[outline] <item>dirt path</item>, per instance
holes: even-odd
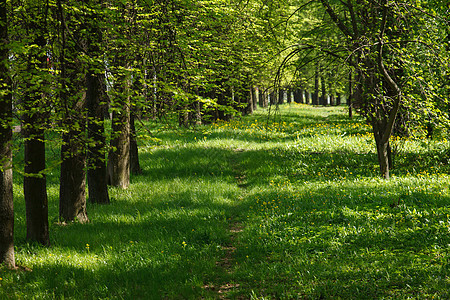
[[[220,246],[224,252],[222,259],[216,262],[217,266],[223,269],[223,270],[226,275],[222,281],[215,286],[208,286],[207,288],[215,292],[218,299],[246,299],[246,298],[236,297],[235,294],[240,289],[240,284],[233,281],[232,278],[236,264],[235,255],[235,251],[239,248],[238,235],[244,230],[243,224],[234,218],[230,218],[228,224],[228,230],[230,238],[229,240],[229,244]],[[246,187],[246,178],[245,174],[241,169],[239,164],[240,158],[239,160],[240,153],[244,152],[244,149],[233,149],[233,154],[229,159],[229,164],[231,165],[236,182],[239,187],[244,190]],[[242,199],[242,194],[239,198]]]

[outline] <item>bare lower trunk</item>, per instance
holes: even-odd
[[[30,241],[35,241],[43,245],[49,245],[48,203],[46,187],[46,176],[42,173],[45,169],[45,146],[43,129],[35,128],[25,129],[26,134],[29,138],[25,140],[25,173],[23,186],[24,188],[24,195],[26,207],[26,223],[27,233],[26,238]]]
[[[12,119],[12,98],[9,89],[11,83],[7,66],[8,56],[8,29],[6,0],[0,0],[0,263],[10,268],[15,268],[14,245],[13,237],[14,233],[13,185],[12,182],[12,153],[11,149],[12,133],[11,123]]]
[[[75,132],[71,130],[63,136],[63,145],[61,151],[62,158],[60,182],[60,207],[59,216],[61,221],[71,222],[72,221],[77,221],[81,223],[84,223],[89,221],[86,210],[86,173],[85,169],[86,161],[86,155],[82,145],[77,144],[80,132]]]
[[[128,188],[130,181],[130,111],[128,105],[125,105],[123,111],[119,112],[115,111],[113,114],[112,127],[114,137],[111,141],[112,151],[110,151],[108,161],[108,182],[110,185],[124,189]]]
[[[130,172],[135,175],[142,174],[142,170],[140,166],[139,159],[137,140],[135,124],[135,118],[134,113],[131,113],[130,124]]]
[[[14,223],[13,200],[12,172],[11,168],[3,163],[3,170],[0,171],[0,264],[3,264],[10,268],[15,268],[14,245],[14,241],[13,237],[14,231]],[[1,154],[5,154],[3,142],[0,150]],[[5,156],[1,157],[5,159]]]
[[[377,141],[377,150],[378,158],[380,169],[381,176],[386,179],[389,179],[390,175],[390,158],[389,143],[378,143]]]
[[[87,178],[88,186],[89,201],[92,203],[103,204],[109,204],[110,200],[108,192],[107,181],[106,152],[106,143],[104,131],[104,113],[106,109],[101,100],[103,92],[102,85],[103,75],[97,74],[88,74],[86,82],[87,86],[87,93],[86,97],[88,110],[88,139],[89,139],[87,156],[88,162]]]

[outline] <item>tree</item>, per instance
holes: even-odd
[[[1,0],[0,3],[0,264],[3,264],[11,268],[15,268],[14,245],[14,239],[13,235],[14,231],[13,189],[12,174],[12,154],[11,150],[12,134],[12,98],[9,90],[11,83],[8,67],[9,52],[8,41],[8,25],[6,0]]]
[[[98,12],[99,8],[95,6],[96,2],[92,3],[88,0],[85,0],[86,4],[92,5],[86,14],[85,21],[87,28],[87,33],[85,44],[85,48],[88,58],[88,66],[86,76],[86,97],[88,116],[87,124],[88,138],[87,157],[88,163],[87,176],[89,199],[90,203],[106,204],[110,203],[107,184],[106,147],[106,141],[104,125],[104,118],[108,102],[105,84],[104,68],[100,46],[103,44],[101,29],[99,23],[102,21]]]
[[[49,8],[47,4],[33,4],[28,7],[25,16],[25,30],[29,41],[27,46],[26,66],[21,75],[25,85],[23,93],[23,114],[22,118],[24,139],[25,165],[25,172],[23,185],[26,208],[27,240],[36,241],[44,245],[49,245],[48,204],[45,170],[46,166],[45,159],[45,128],[49,113],[48,92],[49,80],[47,62],[45,33]]]
[[[445,99],[445,92],[435,92],[442,83],[437,74],[446,74],[436,61],[444,66],[448,65],[448,54],[442,51],[446,35],[443,29],[448,22],[446,18],[436,13],[439,0],[433,1],[417,1],[413,3],[406,1],[369,0],[353,1],[317,0],[315,1],[301,1],[295,13],[301,14],[308,6],[308,13],[312,11],[312,15],[326,16],[313,22],[313,29],[298,27],[298,41],[292,46],[294,50],[288,56],[293,57],[297,54],[301,54],[300,61],[316,62],[315,87],[318,95],[318,78],[321,74],[318,70],[319,60],[329,63],[336,61],[347,65],[355,76],[350,76],[350,82],[354,82],[353,92],[350,96],[351,104],[361,112],[372,126],[381,174],[388,179],[392,162],[389,140],[400,122],[398,117],[399,111],[408,109],[408,113],[422,111],[421,107],[436,107],[437,101],[431,99]],[[426,91],[413,90],[415,86],[426,86]],[[411,80],[419,70],[424,76]],[[317,56],[308,61],[312,48]],[[410,100],[422,98],[422,103]],[[288,19],[292,21],[293,13]],[[314,94],[313,103],[317,101]],[[336,69],[328,73],[334,74]],[[423,80],[426,74],[428,80]],[[403,117],[401,123],[406,123]],[[425,81],[432,82],[431,86]],[[439,70],[430,72],[425,70]]]
[[[88,221],[86,209],[86,139],[85,135],[86,117],[86,99],[84,91],[84,83],[81,74],[84,74],[83,68],[83,63],[77,50],[80,44],[82,29],[76,13],[78,9],[73,11],[65,10],[63,6],[62,0],[58,0],[58,15],[61,26],[60,47],[60,56],[59,60],[60,70],[60,111],[62,123],[61,169],[60,176],[60,206],[59,217],[61,221],[77,221],[83,223]],[[67,39],[68,28],[70,29],[71,39]]]

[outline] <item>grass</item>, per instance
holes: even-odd
[[[449,250],[450,246],[449,147],[447,140],[427,141],[417,131],[416,138],[395,140],[395,167],[390,180],[380,180],[370,129],[360,118],[347,119],[343,108],[318,108],[296,105],[284,105],[268,123],[266,112],[260,109],[252,116],[184,131],[159,124],[148,124],[154,135],[149,138],[147,130],[141,130],[140,158],[144,173],[133,178],[128,190],[110,189],[112,204],[107,206],[88,205],[89,224],[57,224],[58,186],[56,169],[49,177],[51,248],[25,243],[25,214],[20,176],[15,177],[16,264],[30,268],[13,271],[0,268],[0,298],[23,299],[213,299],[217,298],[288,299],[344,298],[355,299],[450,299]],[[15,160],[20,165],[20,155]]]

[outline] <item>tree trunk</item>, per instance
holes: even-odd
[[[260,107],[264,107],[264,102],[263,95],[264,97],[263,92],[263,88],[259,87],[258,88],[258,103]]]
[[[13,198],[12,167],[12,153],[11,149],[12,137],[12,130],[11,126],[12,116],[12,98],[9,89],[11,85],[7,63],[9,55],[8,47],[7,12],[6,0],[0,0],[0,263],[10,268],[15,268],[14,245],[14,221]]]
[[[115,110],[113,111],[112,128],[111,150],[108,157],[108,182],[110,185],[124,189],[128,188],[130,181],[130,118],[129,89],[129,82],[124,78],[120,78],[116,84],[117,93],[116,97]],[[119,85],[126,85],[125,89]]]
[[[332,82],[330,79],[329,84],[329,103],[332,107],[333,106],[335,105],[334,100],[334,95],[332,91]]]
[[[59,220],[65,222],[77,221],[83,223],[88,221],[86,209],[86,173],[85,169],[86,165],[86,139],[84,134],[86,127],[86,113],[85,108],[87,95],[83,94],[85,82],[80,82],[79,75],[81,72],[81,63],[78,59],[78,53],[74,46],[67,47],[66,42],[66,31],[69,25],[65,23],[65,17],[61,1],[57,1],[59,11],[59,17],[61,29],[61,35],[60,74],[61,86],[60,93],[61,105],[60,109],[63,118],[62,125],[65,132],[62,137],[63,141],[61,148],[60,192],[59,205]],[[71,33],[77,35],[80,29],[75,27]]]
[[[106,109],[105,105],[101,104],[106,102],[101,99],[105,92],[103,89],[103,82],[104,78],[102,74],[95,74],[89,73],[86,78],[87,92],[86,97],[88,112],[88,120],[87,124],[88,128],[88,143],[87,158],[88,162],[87,177],[89,200],[91,203],[104,204],[109,204],[110,200],[108,191],[107,182],[106,151],[106,142],[104,128],[104,113]]]
[[[26,237],[28,241],[36,241],[43,245],[49,245],[48,203],[46,187],[46,176],[42,173],[45,169],[45,150],[44,133],[43,129],[34,127],[28,128],[25,126],[25,173],[23,186],[24,190],[24,196],[26,207],[26,221],[27,233]],[[28,127],[32,126],[29,122],[33,119],[31,118],[25,118]],[[40,125],[38,121],[34,126]]]
[[[27,81],[24,102],[24,113],[22,117],[24,132],[25,172],[23,185],[26,208],[26,221],[27,233],[26,237],[28,241],[35,241],[43,245],[49,245],[48,202],[46,187],[45,164],[45,128],[47,116],[46,90],[47,84],[31,84],[48,76],[40,69],[45,70],[47,61],[47,56],[43,51],[46,43],[44,32],[45,28],[42,28],[42,24],[35,23],[34,19],[27,24],[28,29],[36,35],[34,41],[31,45],[37,46],[34,51],[30,51],[28,59],[27,75],[30,80]],[[41,13],[38,12],[32,17],[38,19]]]
[[[256,87],[252,87],[252,91],[253,95],[252,100],[253,100],[252,105],[252,111],[253,113],[256,109],[257,111],[258,105],[258,99],[259,93]]]
[[[349,76],[348,89],[349,89],[347,101],[349,116],[350,120],[351,119],[353,115],[352,105],[352,100],[354,96],[353,93],[353,80],[352,71],[349,72]]]
[[[284,104],[284,90],[282,89],[281,88],[278,92],[278,101],[277,103],[281,105],[282,104]]]
[[[389,179],[390,175],[390,170],[392,166],[392,158],[390,148],[389,140],[383,142],[382,135],[386,128],[385,124],[381,124],[375,120],[372,120],[372,126],[374,134],[375,142],[376,142],[377,154],[380,170],[381,176],[386,179]]]
[[[66,222],[77,221],[81,223],[89,222],[86,209],[86,173],[85,169],[86,163],[86,154],[83,142],[79,143],[83,133],[81,130],[70,130],[65,134],[63,136],[63,144],[61,150],[62,160],[60,182],[60,209],[59,214],[60,220]]]
[[[86,38],[86,51],[93,59],[88,67],[86,78],[86,102],[88,114],[87,125],[88,134],[87,159],[88,165],[87,172],[88,194],[90,203],[109,204],[110,201],[107,184],[106,149],[106,141],[104,123],[104,119],[108,109],[107,104],[109,100],[106,93],[105,76],[103,72],[104,68],[102,64],[97,62],[103,54],[100,49],[100,45],[103,41],[102,34],[98,24],[99,15],[93,11],[88,16],[86,23],[88,34]]]
[[[321,95],[320,99],[321,101],[320,105],[326,106],[328,104],[327,101],[326,88],[326,84],[324,76],[321,76],[320,80],[321,84]]]
[[[312,99],[312,104],[314,105],[318,105],[319,89],[319,66],[317,63],[315,71],[314,84],[314,93]]]
[[[135,112],[132,112],[130,116],[130,170],[131,174],[135,175],[142,174],[142,170],[140,166],[139,159],[138,151],[137,138],[135,126]]]

